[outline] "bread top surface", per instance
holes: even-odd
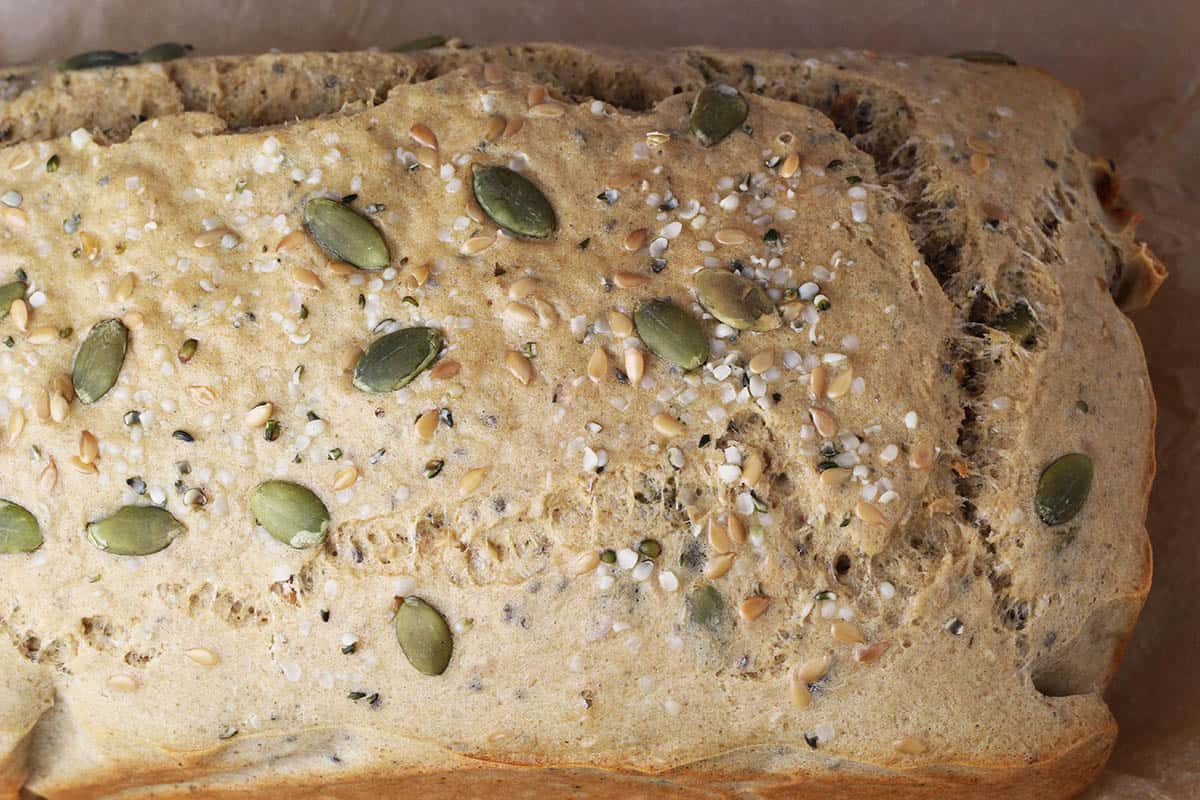
[[[1137,338],[1109,294],[1132,242],[1108,231],[1087,160],[1069,142],[1079,112],[1071,92],[1033,69],[921,58],[681,51],[665,56],[606,55],[549,46],[419,54],[303,54],[187,61],[41,78],[6,104],[51,85],[56,98],[108,80],[177,92],[133,132],[23,141],[0,150],[1,189],[21,195],[0,229],[0,269],[28,277],[28,323],[3,319],[4,498],[31,511],[46,540],[35,553],[0,555],[0,620],[18,679],[5,681],[5,736],[21,742],[55,693],[54,707],[32,740],[33,788],[65,785],[125,764],[253,764],[291,750],[327,749],[351,765],[430,768],[452,757],[656,772],[747,752],[762,773],[820,769],[836,758],[894,770],[958,764],[988,768],[1049,759],[1111,725],[1100,695],[1148,585],[1149,553],[1142,522],[1151,466],[1152,401]],[[228,129],[275,120],[224,112],[281,74],[319,81],[334,64],[343,76],[403,76],[383,101],[271,128]],[[506,236],[472,205],[474,168],[496,164],[528,177],[553,206],[558,228],[546,241]],[[434,365],[397,393],[366,394],[350,381],[356,351],[392,328],[435,327],[446,345]],[[301,230],[308,199],[347,197],[387,241],[388,269],[347,272]],[[123,319],[130,341],[116,387],[56,422],[51,403],[87,332],[102,319]],[[321,546],[293,550],[254,525],[250,491],[273,478],[315,491],[333,519]],[[721,327],[696,300],[697,270],[737,270],[770,291],[783,324],[762,333]],[[85,526],[125,505],[162,503],[187,529],[163,551],[143,557],[111,556],[88,543]],[[668,298],[701,323],[711,347],[705,365],[687,373],[654,354],[625,319],[654,298]],[[424,676],[401,653],[393,625],[396,597],[416,595],[452,627],[453,654],[444,674]],[[1096,471],[1087,503],[1067,525],[1043,525],[1032,503],[1042,469],[1072,451],[1090,454]],[[694,91],[712,81],[739,87],[749,109],[745,124],[708,148],[687,127]],[[180,71],[223,77],[206,112],[195,109]],[[1024,301],[1037,323],[1019,343],[996,320]],[[95,467],[73,465],[86,430],[99,442]],[[270,441],[251,409],[270,401],[279,436]],[[721,599],[703,624],[695,610],[705,585]],[[814,398],[812,373],[822,371],[837,390]],[[606,548],[620,563],[591,563]],[[647,539],[662,553],[637,556]]]

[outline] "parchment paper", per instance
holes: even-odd
[[[854,4],[838,0],[691,0],[687,2],[620,0],[568,3],[508,0],[246,2],[227,0],[162,3],[143,0],[0,0],[0,64],[61,57],[90,48],[137,49],[165,39],[189,42],[204,54],[282,50],[387,47],[424,34],[441,33],[476,42],[547,40],[645,46],[697,44],[783,48],[845,46],[866,49],[939,53],[968,49],[996,49],[1047,69],[1082,90],[1089,119],[1078,140],[1090,151],[1117,158],[1129,203],[1147,216],[1141,232],[1173,273],[1151,308],[1134,317],[1146,351],[1159,406],[1158,472],[1148,521],[1155,551],[1154,586],[1109,700],[1122,728],[1117,749],[1104,775],[1085,800],[1179,800],[1200,798],[1200,541],[1197,505],[1200,489],[1200,262],[1200,3],[1082,0],[934,3],[879,0]]]

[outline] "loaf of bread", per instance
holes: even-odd
[[[1122,311],[1145,304],[1165,275],[1119,201],[1116,168],[1073,147],[1079,98],[1045,73],[988,53],[946,59],[853,52],[617,51],[544,45],[200,58],[67,70],[39,67],[0,69],[0,795],[54,798],[244,797],[337,798],[1060,798],[1079,792],[1104,764],[1117,730],[1103,698],[1151,581],[1144,517],[1152,474],[1154,405],[1138,338]]]

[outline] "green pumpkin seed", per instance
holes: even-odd
[[[137,55],[109,50],[98,50],[77,54],[63,61],[60,65],[60,70],[65,71],[84,70],[105,67],[117,67],[137,63]]]
[[[393,48],[393,52],[413,52],[426,50],[444,46],[448,41],[447,37],[440,35],[432,35],[414,39],[401,44]]]
[[[557,224],[555,212],[544,194],[530,181],[519,173],[505,167],[495,166],[476,166],[473,171],[473,189],[476,200],[482,209],[499,227],[517,236],[539,239],[546,239],[556,230]]]
[[[0,499],[0,554],[25,553],[32,552],[42,545],[43,540],[37,520],[28,510],[21,506],[6,500]]]
[[[336,258],[365,270],[375,270],[387,267],[390,259],[390,253],[381,233],[368,219],[343,203],[329,198],[312,198],[304,206],[304,227],[313,239]]]
[[[254,517],[275,539],[296,549],[308,548],[322,543],[331,517],[325,505],[311,490],[297,484],[285,481],[272,480],[261,483],[252,490],[249,503]]]
[[[165,42],[153,46],[141,52],[138,56],[138,60],[143,63],[159,63],[171,61],[184,57],[193,49],[191,45],[169,42]]]
[[[1068,522],[1078,514],[1089,497],[1094,471],[1092,458],[1083,453],[1069,453],[1058,458],[1043,470],[1039,479],[1035,499],[1035,508],[1040,519],[1047,525],[1054,526]]]
[[[120,320],[110,319],[96,323],[82,343],[75,357],[72,374],[75,393],[83,404],[94,403],[106,394],[115,384],[122,368],[128,344],[128,330]]]
[[[689,123],[691,129],[704,147],[711,147],[727,136],[744,123],[748,115],[748,104],[742,95],[733,87],[723,84],[710,84],[698,92],[691,109]]]
[[[998,314],[993,321],[991,327],[1007,332],[1014,341],[1023,346],[1029,346],[1036,330],[1037,322],[1029,305],[1023,301],[1018,301],[1013,307]]]
[[[698,297],[702,306],[720,321],[740,330],[768,331],[779,327],[781,322],[774,303],[763,287],[757,282],[733,272],[720,269],[705,269],[697,273],[694,279]]]
[[[135,556],[149,555],[165,549],[184,530],[184,526],[166,510],[157,506],[124,506],[110,516],[89,523],[86,528],[88,540],[99,549],[116,555]]]
[[[689,592],[685,600],[689,620],[695,624],[708,627],[715,627],[719,624],[722,614],[724,603],[718,591],[708,583],[698,583]]]
[[[398,330],[375,339],[361,354],[355,366],[352,380],[355,387],[365,392],[382,393],[395,391],[407,385],[434,362],[443,344],[440,335],[435,329],[424,327],[415,327]]]
[[[950,54],[949,58],[976,63],[1007,65],[1017,65],[1018,62],[1012,57],[1004,53],[993,51],[963,51]]]
[[[688,313],[670,301],[654,299],[643,303],[635,312],[635,324],[640,337],[654,354],[686,370],[694,369],[705,363],[709,354],[708,338],[699,322]]]
[[[10,283],[0,286],[0,321],[6,318],[10,312],[11,307],[14,301],[24,298],[28,288],[27,284],[21,281],[15,281]]]
[[[418,597],[410,596],[403,599],[395,618],[396,635],[402,651],[412,666],[425,675],[436,676],[445,672],[451,658],[453,647],[452,634],[445,620],[437,610]]]

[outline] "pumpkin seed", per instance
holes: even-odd
[[[355,387],[365,392],[380,393],[395,391],[407,385],[434,361],[441,350],[442,342],[440,335],[435,329],[424,327],[412,327],[398,330],[380,337],[369,344],[360,355],[354,368],[352,381]]]
[[[401,44],[393,48],[392,52],[413,52],[426,50],[444,46],[448,41],[447,37],[440,35],[432,35],[414,39]]]
[[[1058,458],[1043,470],[1039,479],[1035,499],[1035,505],[1038,516],[1047,525],[1054,526],[1063,524],[1075,517],[1085,504],[1090,492],[1094,471],[1092,458],[1083,453],[1069,453]]]
[[[1010,308],[1000,313],[994,318],[991,327],[1007,332],[1014,341],[1023,346],[1029,346],[1036,330],[1037,322],[1029,305],[1023,301],[1019,301]]]
[[[165,42],[153,46],[141,52],[137,58],[141,63],[160,63],[175,60],[186,56],[189,51],[193,49],[191,45],[172,42]]]
[[[741,330],[768,331],[779,327],[781,322],[774,303],[763,287],[757,282],[730,271],[718,269],[704,269],[695,275],[695,285],[701,305],[721,322]]]
[[[105,67],[115,67],[133,64],[137,62],[137,55],[130,53],[126,53],[110,50],[98,50],[78,54],[64,60],[60,65],[60,71],[69,71],[84,70]]]
[[[704,147],[712,147],[744,123],[748,115],[748,105],[742,95],[733,87],[723,84],[711,84],[701,90],[697,95],[691,109],[689,123],[691,129]]]
[[[317,197],[306,202],[304,210],[304,227],[317,242],[337,259],[365,270],[375,270],[385,268],[390,261],[390,253],[381,233],[368,219],[343,203],[333,199]]]
[[[83,404],[94,403],[106,394],[116,382],[124,362],[128,341],[128,329],[119,319],[108,319],[94,325],[82,343],[75,357],[72,374],[72,381],[76,395]]]
[[[518,236],[540,239],[548,238],[556,229],[557,223],[555,212],[546,197],[535,185],[522,175],[505,167],[495,166],[476,166],[473,171],[473,189],[476,201],[489,218],[504,230]]]
[[[445,671],[451,658],[453,647],[452,634],[443,616],[433,607],[418,597],[410,596],[403,599],[395,618],[396,635],[402,651],[412,666],[425,675],[436,676]]]
[[[300,485],[288,481],[271,480],[259,484],[252,490],[249,503],[254,517],[275,539],[296,549],[309,548],[322,542],[329,524],[330,516],[326,506],[312,491]]]
[[[700,626],[715,627],[719,624],[723,609],[723,601],[718,591],[708,583],[698,583],[689,592],[686,598],[686,605],[690,621]]]
[[[1016,59],[1004,53],[993,51],[976,50],[978,51],[963,51],[950,54],[949,58],[976,63],[1011,65],[1018,65]]]
[[[166,548],[184,529],[183,525],[165,509],[157,506],[131,506],[122,507],[110,516],[89,523],[86,527],[88,541],[100,549],[116,555],[137,556],[153,554]]]
[[[634,318],[638,334],[650,350],[660,357],[675,364],[685,370],[695,369],[705,363],[709,354],[708,338],[700,324],[695,318],[669,300],[654,299],[644,302],[635,312]]]
[[[23,553],[33,552],[44,542],[36,518],[24,507],[6,500],[0,499],[0,554]]]
[[[21,281],[16,281],[0,286],[0,320],[5,319],[8,315],[14,301],[24,298],[28,288],[27,284]]]

